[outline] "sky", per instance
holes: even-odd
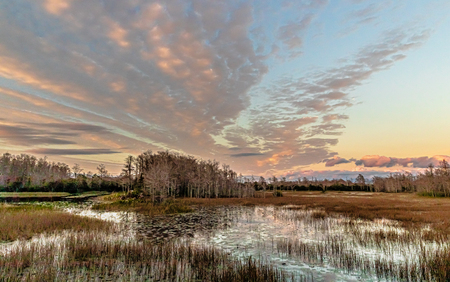
[[[0,153],[31,154],[72,165],[76,163],[92,171],[102,162],[111,173],[119,173],[126,157],[148,151],[169,151],[218,161],[245,175],[286,177],[292,179],[306,177],[351,179],[362,173],[366,178],[396,172],[420,172],[430,164],[437,165],[444,159],[449,160],[450,116],[450,2],[446,0],[375,0],[254,1],[246,0],[176,0],[160,1],[138,0],[0,0]]]

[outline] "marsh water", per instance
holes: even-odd
[[[327,215],[323,210],[313,210],[298,206],[285,206],[281,207],[267,206],[233,206],[200,208],[192,213],[152,217],[132,212],[104,212],[94,211],[85,205],[64,209],[68,212],[115,222],[119,224],[124,231],[138,238],[162,242],[166,240],[177,240],[188,241],[193,244],[216,247],[239,259],[252,257],[273,265],[291,275],[293,280],[310,281],[381,281],[374,273],[382,270],[381,266],[386,265],[388,270],[400,265],[419,263],[421,254],[435,250],[447,245],[446,241],[424,240],[424,236],[430,231],[426,226],[420,229],[405,229],[396,221],[382,219],[371,221],[351,219],[340,215]]]

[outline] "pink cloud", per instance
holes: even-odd
[[[330,159],[326,159],[324,160],[326,168],[327,167],[329,167],[344,163],[350,163],[351,161],[344,158],[342,158],[338,156],[334,156],[334,157]]]
[[[444,155],[437,155],[430,157],[417,157],[401,158],[391,157],[376,155],[367,155],[358,160],[352,159],[347,160],[338,156],[334,156],[334,158],[326,159],[322,162],[325,162],[327,167],[331,167],[342,163],[346,163],[355,162],[356,165],[371,168],[388,168],[396,166],[416,168],[426,168],[431,164],[436,167],[440,165],[443,160],[450,162],[450,156]]]

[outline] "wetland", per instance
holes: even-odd
[[[109,228],[93,226],[84,228],[56,230],[2,244],[0,248],[0,264],[3,277],[10,277],[12,281],[33,281],[45,266],[54,272],[45,274],[57,280],[81,281],[85,279],[95,281],[109,280],[136,281],[194,281],[198,280],[223,281],[438,281],[449,279],[449,240],[446,228],[447,222],[429,220],[423,215],[410,220],[401,213],[392,212],[392,203],[414,203],[416,214],[423,208],[422,213],[429,215],[438,210],[445,214],[449,205],[448,201],[424,198],[420,201],[413,195],[388,197],[370,193],[288,193],[282,198],[220,199],[184,199],[181,204],[190,206],[190,212],[159,214],[144,213],[135,211],[93,209],[94,202],[53,204],[53,211],[77,218],[103,222]],[[391,216],[368,218],[360,215],[369,207],[377,207],[379,213]],[[362,204],[357,212],[351,213],[345,204],[349,199],[354,205]],[[44,254],[53,260],[37,260]],[[344,209],[348,212],[335,212]]]

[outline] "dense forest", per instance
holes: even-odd
[[[199,160],[193,157],[166,151],[154,153],[149,150],[135,157],[129,155],[125,160],[121,175],[111,176],[103,163],[98,165],[96,173],[86,172],[77,164],[71,167],[64,163],[47,161],[47,158],[38,158],[26,154],[16,155],[5,153],[0,158],[0,192],[60,192],[79,193],[87,191],[124,191],[140,195],[148,195],[154,198],[179,197],[199,197],[203,198],[232,197],[251,197],[255,195],[255,191],[266,191],[275,192],[279,190],[302,191],[357,191],[380,192],[418,192],[425,195],[450,197],[450,166],[444,159],[437,168],[431,165],[423,172],[415,175],[408,173],[395,173],[385,177],[374,177],[366,180],[361,174],[353,181],[340,179],[336,180],[326,180],[309,179],[305,177],[293,181],[273,176],[267,180],[263,177],[245,177],[231,170],[230,166],[214,161]]]

